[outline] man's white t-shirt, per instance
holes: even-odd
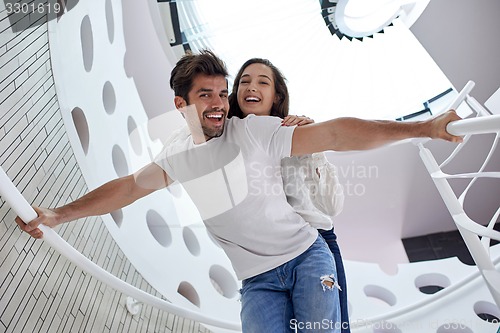
[[[303,220],[287,202],[283,189],[283,182],[281,174],[281,159],[290,156],[292,138],[294,127],[281,126],[281,118],[250,115],[243,119],[235,117],[227,120],[223,134],[200,145],[194,145],[191,136],[181,137],[166,146],[155,161],[172,179],[181,183],[197,207],[208,230],[219,243],[228,256],[239,279],[245,279],[267,271],[289,261],[304,252],[317,238],[317,230]]]

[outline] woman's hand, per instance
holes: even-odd
[[[306,116],[287,115],[282,121],[282,126],[299,126],[314,123],[314,120]]]

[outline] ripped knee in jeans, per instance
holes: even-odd
[[[334,275],[332,274],[328,275],[324,275],[320,277],[321,284],[323,289],[323,291],[330,290],[334,290],[332,289],[336,288],[340,291],[342,291],[342,290],[340,286],[336,280]]]

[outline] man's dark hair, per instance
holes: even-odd
[[[249,65],[257,63],[262,64],[270,68],[273,72],[275,85],[274,86],[276,94],[278,97],[278,102],[273,104],[270,115],[282,118],[283,119],[288,115],[289,109],[289,95],[286,83],[286,79],[279,69],[270,62],[269,60],[260,58],[252,58],[245,62],[241,67],[234,80],[232,92],[229,97],[229,109],[228,118],[235,116],[241,118],[245,117],[237,101],[237,93],[240,81],[244,71]]]
[[[171,72],[170,83],[170,87],[173,89],[175,96],[179,96],[183,98],[188,102],[188,94],[192,87],[194,78],[199,74],[203,74],[211,76],[221,76],[228,77],[228,72],[225,63],[210,50],[202,50],[199,54],[187,53],[179,60]]]

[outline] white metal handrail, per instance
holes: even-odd
[[[496,133],[500,133],[500,115],[493,115],[489,116],[486,116],[460,120],[448,123],[447,130],[450,134],[458,136],[471,135],[481,134]]]
[[[500,133],[500,115],[488,115],[488,117],[478,117],[470,119],[465,119],[449,123],[447,127],[448,133],[458,136],[493,133]],[[487,111],[472,97],[469,95],[475,84],[472,80],[468,82],[449,106],[448,109],[456,110],[465,100],[479,115],[483,116],[487,115]]]
[[[231,322],[221,319],[210,317],[199,312],[176,305],[156,297],[137,288],[118,278],[102,268],[90,260],[69,244],[52,229],[44,225],[38,226],[43,233],[43,240],[63,256],[81,269],[112,288],[124,294],[131,296],[136,300],[167,312],[201,323],[217,327],[235,331],[241,331],[241,324],[238,322]],[[19,217],[26,223],[28,223],[37,217],[37,214],[11,181],[1,166],[0,168],[0,195],[10,206]]]
[[[494,154],[500,140],[500,115],[489,115],[483,107],[468,94],[474,82],[470,81],[452,104],[452,108],[456,108],[465,100],[477,114],[476,118],[458,121],[448,124],[447,131],[451,134],[465,136],[465,143],[471,135],[495,133],[495,137],[488,154],[479,169],[475,172],[450,175],[443,172],[442,168],[454,158],[464,145],[459,145],[448,158],[439,166],[429,149],[424,147],[423,143],[418,143],[421,157],[443,200],[464,240],[496,303],[500,308],[500,293],[496,284],[500,278],[490,254],[490,239],[500,240],[500,232],[492,229],[500,214],[500,206],[496,211],[486,227],[479,224],[469,218],[463,208],[465,198],[472,185],[481,177],[500,178],[500,172],[484,172],[485,168]],[[447,180],[450,178],[469,178],[470,182],[458,197],[456,195]]]
[[[498,269],[498,257],[496,261],[484,255],[479,255],[475,252],[480,250],[478,243],[482,245],[484,251],[489,254],[489,240],[492,239],[500,240],[500,232],[493,230],[493,226],[500,213],[500,208],[496,212],[487,227],[478,224],[470,219],[464,211],[462,206],[463,200],[470,187],[470,183],[476,180],[478,176],[472,177],[471,181],[459,198],[456,197],[450,185],[444,177],[435,177],[435,175],[441,173],[440,168],[429,149],[424,147],[421,142],[419,146],[421,158],[433,180],[442,198],[465,242],[475,262],[479,269],[477,273],[482,273],[486,280],[485,272],[489,270],[493,271]],[[493,292],[491,293],[498,306],[500,306],[500,298]],[[469,232],[476,235],[476,239],[469,234],[465,234],[462,232]],[[477,236],[482,237],[482,239],[478,241]],[[487,284],[490,289],[491,285]]]
[[[431,173],[432,179],[461,178],[473,178],[473,181],[479,177],[487,177],[500,178],[500,172],[483,172],[484,167],[490,159],[499,139],[500,133],[500,115],[489,115],[476,100],[468,95],[474,86],[474,81],[469,81],[451,104],[448,109],[456,110],[463,101],[467,101],[481,117],[460,120],[452,122],[447,126],[447,132],[453,135],[461,136],[465,136],[464,144],[471,135],[482,134],[496,133],[495,140],[486,159],[478,172],[449,175],[441,171],[441,167],[449,163],[461,149],[463,145],[458,146],[448,159],[440,165],[435,164],[429,168],[428,161],[434,161],[434,160],[429,150],[423,146],[422,140],[414,140],[419,147],[422,158]],[[479,270],[427,298],[400,308],[396,310],[365,319],[364,322],[376,323],[377,322],[390,321],[438,301],[443,300],[446,296],[463,288],[482,275]],[[487,228],[471,223],[466,227],[473,228],[475,232],[486,240],[490,238],[495,239],[499,239],[500,235],[498,231],[492,230],[492,223],[500,214],[500,208],[494,215]],[[500,257],[492,260],[491,264],[497,269],[500,269]],[[447,207],[452,211],[461,211],[461,207],[455,207]],[[351,327],[355,328],[364,324],[351,323]],[[463,195],[459,199],[463,202]],[[453,202],[453,200],[445,200],[448,202]],[[466,193],[469,187],[464,192]]]

